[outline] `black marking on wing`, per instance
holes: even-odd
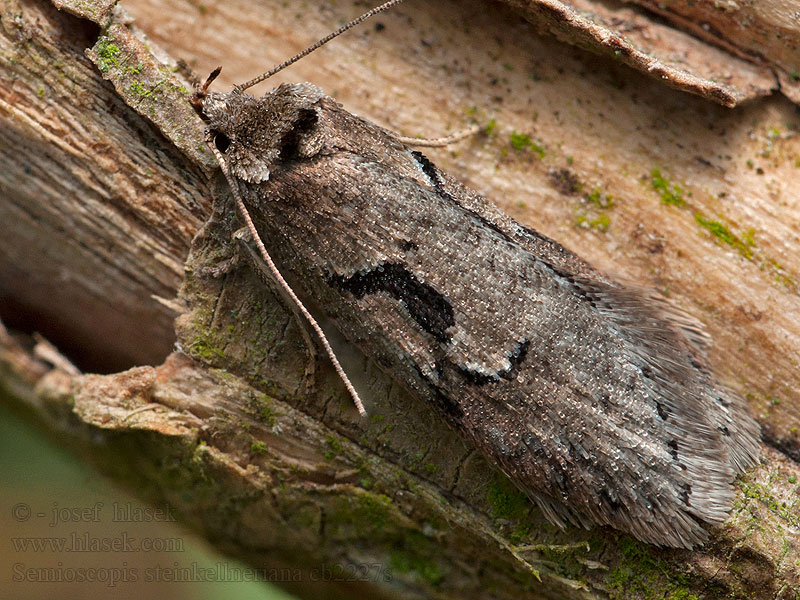
[[[686,483],[681,486],[681,490],[680,495],[681,499],[686,506],[691,506],[690,501],[690,497],[692,490],[691,484]]]
[[[557,275],[570,283],[573,293],[590,304],[593,308],[597,308],[596,299],[591,295],[590,291],[584,288],[572,273],[570,273],[546,261],[542,261],[545,265]]]
[[[671,450],[670,451],[671,456],[674,460],[678,460],[678,443],[677,441],[673,439],[668,441],[667,444]]]
[[[283,136],[279,144],[279,158],[283,161],[287,161],[298,157],[299,151],[299,145],[301,140],[316,124],[318,120],[318,116],[316,111],[312,109],[300,109],[298,118],[294,122],[291,127]]]
[[[465,378],[476,385],[485,385],[489,383],[497,382],[501,379],[506,380],[511,380],[515,377],[516,371],[525,359],[527,355],[529,344],[529,340],[523,339],[514,351],[509,357],[510,364],[509,368],[491,375],[476,372],[460,366],[458,368]]]
[[[443,198],[458,204],[474,218],[487,228],[493,231],[503,238],[509,244],[513,243],[512,238],[504,231],[494,223],[483,216],[457,203],[453,197],[444,189],[442,181],[437,168],[425,155],[418,151],[411,151],[411,155],[417,160],[423,172],[429,179],[436,193]]]
[[[398,243],[399,248],[404,252],[409,252],[413,250],[418,250],[419,248],[418,244],[411,240],[403,240]]]
[[[413,319],[439,342],[446,343],[451,341],[447,329],[455,324],[453,307],[443,295],[431,286],[418,280],[404,265],[396,263],[384,263],[369,271],[356,273],[348,278],[337,274],[328,277],[329,285],[343,291],[349,292],[359,299],[367,295],[383,292],[400,301]]]
[[[414,150],[410,153],[418,162],[422,170],[429,179],[436,192],[441,196],[452,200],[452,197],[443,188],[441,179],[435,166],[425,155],[418,151]]]

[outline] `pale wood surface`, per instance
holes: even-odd
[[[107,434],[110,451],[101,458],[107,468],[153,497],[176,503],[186,519],[226,549],[253,562],[353,562],[375,559],[394,566],[394,581],[372,583],[369,591],[388,595],[531,597],[643,597],[647,590],[786,599],[798,584],[798,422],[800,422],[800,121],[791,102],[776,95],[730,111],[542,35],[501,5],[475,1],[405,4],[275,78],[278,81],[313,80],[349,109],[406,135],[438,136],[475,120],[492,132],[447,150],[425,152],[441,167],[481,191],[521,221],[564,244],[612,274],[656,288],[703,322],[715,340],[711,359],[721,379],[747,396],[768,440],[787,455],[765,446],[765,464],[742,482],[732,520],[697,552],[663,551],[602,531],[554,531],[535,510],[497,505],[498,498],[513,498],[484,463],[426,409],[399,392],[370,365],[362,377],[375,390],[374,420],[359,422],[325,365],[315,396],[302,399],[302,379],[291,359],[302,360],[303,348],[280,304],[270,303],[268,291],[252,292],[253,299],[241,300],[241,291],[261,285],[246,272],[231,281],[205,283],[194,276],[184,296],[192,303],[192,318],[183,318],[181,339],[201,359],[250,378],[261,393],[225,374],[172,354],[163,366],[143,367],[116,376],[69,376],[32,357],[14,338],[2,336],[2,385],[75,442]],[[208,216],[215,189],[208,155],[199,146],[203,125],[179,104],[187,83],[181,72],[161,67],[149,55],[158,46],[203,76],[218,64],[226,66],[218,86],[240,83],[328,32],[364,7],[353,4],[137,1],[122,5],[136,20],[132,31],[119,12],[108,29],[56,12],[46,2],[3,0],[0,51],[0,306],[8,326],[42,331],[82,368],[112,371],[139,364],[160,365],[173,341],[170,306],[153,298],[173,299],[182,277],[190,239]],[[224,315],[208,308],[239,303],[241,309],[264,315],[265,344],[261,380],[251,378],[258,340],[228,332]],[[665,205],[651,183],[652,170],[681,187],[684,206]],[[525,133],[541,145],[545,154],[511,147],[512,133]],[[587,197],[595,189],[613,198],[613,206],[600,207]],[[112,20],[95,9],[105,28]],[[106,35],[89,57],[83,53]]]

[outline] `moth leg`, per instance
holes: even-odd
[[[222,259],[213,266],[204,267],[200,273],[200,277],[209,277],[215,279],[217,279],[235,270],[239,267],[240,257],[239,253],[234,252],[229,257]]]
[[[317,348],[307,321],[300,312],[295,302],[288,298],[282,288],[278,285],[255,245],[251,233],[248,228],[244,227],[233,233],[233,237],[241,251],[262,281],[274,291],[278,292],[280,296],[284,301],[284,305],[290,308],[300,331],[306,349],[307,361],[304,375],[306,391],[308,394],[313,390],[315,382],[317,358]]]
[[[222,257],[215,257],[213,265],[202,267],[198,273],[201,278],[209,278],[218,279],[238,268],[242,254],[239,248],[235,245],[224,243],[220,238],[226,238],[231,235],[229,227],[225,222],[225,214],[231,210],[228,203],[216,201],[213,204],[212,213],[209,219],[198,234],[198,238],[202,237],[203,244],[213,243],[222,249]]]
[[[464,139],[478,133],[481,129],[480,125],[475,124],[466,128],[444,137],[436,138],[423,138],[401,136],[392,132],[394,139],[410,146],[425,147],[439,147],[446,146]]]

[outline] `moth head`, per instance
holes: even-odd
[[[310,84],[283,84],[258,99],[236,88],[230,93],[207,93],[207,84],[197,90],[192,99],[192,104],[205,121],[212,141],[224,158],[232,174],[245,181],[252,183],[266,181],[273,169],[289,161],[310,157],[317,153],[322,147],[322,138],[317,130],[319,100],[325,97],[320,89]]]

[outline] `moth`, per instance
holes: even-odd
[[[311,83],[283,84],[257,99],[245,90],[355,24],[399,1],[393,0],[351,22],[291,60],[226,94],[208,91],[217,71],[196,91],[191,101],[207,125],[207,141],[221,164],[241,211],[275,276],[319,334],[352,394],[357,397],[318,327],[281,273],[296,281],[301,296],[315,299],[343,334],[413,394],[430,403],[459,432],[513,480],[556,525],[608,525],[652,544],[689,548],[708,539],[704,525],[724,521],[733,499],[732,479],[758,460],[759,428],[740,399],[715,380],[703,357],[709,340],[691,318],[647,291],[615,282],[557,242],[509,218],[483,197],[454,180],[399,136],[349,112]]]

